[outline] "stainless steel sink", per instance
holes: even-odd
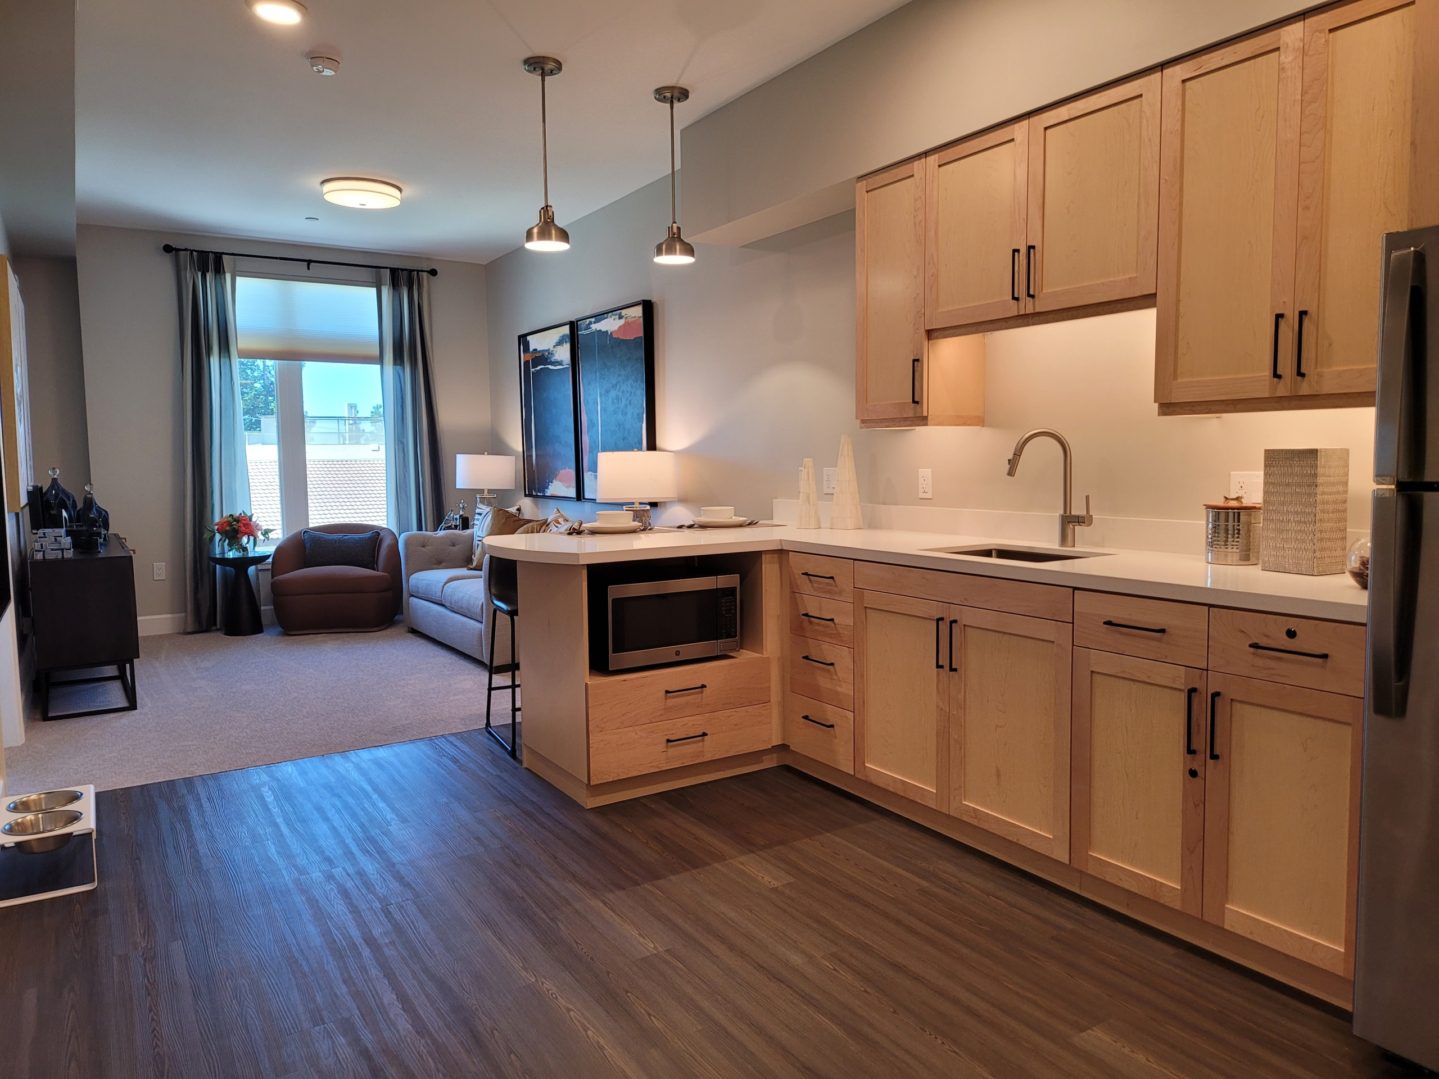
[[[1103,552],[1060,550],[1049,548],[1030,548],[987,545],[928,549],[933,553],[939,553],[1013,561],[1039,563],[1061,561],[1103,556]]]

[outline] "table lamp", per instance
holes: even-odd
[[[514,490],[516,478],[516,460],[515,456],[492,454],[456,454],[456,487],[461,490],[476,490],[476,508],[482,500],[487,505],[493,503],[495,496],[491,489],[504,490]]]
[[[598,456],[596,501],[611,503],[626,502],[625,509],[629,510],[645,530],[652,527],[650,506],[646,503],[677,500],[678,496],[676,458],[674,453],[667,451],[602,451]]]

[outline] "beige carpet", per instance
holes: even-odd
[[[381,633],[286,636],[274,629],[253,637],[229,638],[217,633],[143,638],[137,667],[138,711],[28,724],[25,744],[6,750],[6,792],[19,793],[84,782],[108,789],[272,763],[466,730],[483,725],[485,668],[475,661],[398,625]],[[54,709],[69,710],[106,694],[119,699],[118,683],[103,687],[55,691]],[[508,692],[495,695],[496,720],[508,721]]]

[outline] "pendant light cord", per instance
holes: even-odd
[[[543,70],[540,72],[541,86],[542,143],[542,168],[544,205],[549,207],[548,180],[547,130],[546,83],[547,76]]]
[[[670,130],[670,163],[672,226],[677,224],[676,197],[676,156],[675,149],[674,98],[671,94],[668,104],[669,108]]]

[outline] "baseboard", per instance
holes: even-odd
[[[180,633],[184,631],[185,617],[183,613],[143,616],[138,617],[139,636],[144,637]]]

